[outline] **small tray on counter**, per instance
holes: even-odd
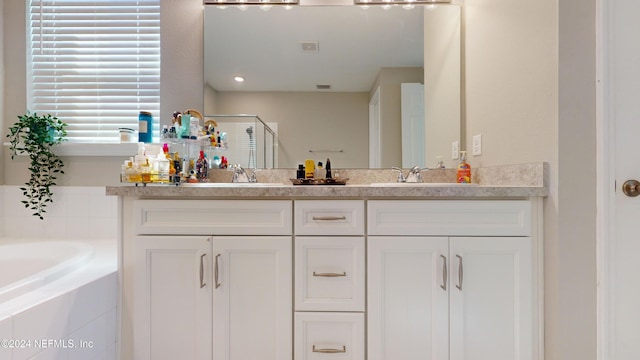
[[[290,179],[293,185],[345,185],[349,178],[327,178],[325,179]]]

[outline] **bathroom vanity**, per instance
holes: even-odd
[[[190,187],[107,187],[107,194],[119,196],[121,226],[120,265],[122,296],[120,307],[121,359],[287,360],[338,359],[344,360],[453,359],[542,360],[542,200],[547,192],[547,186],[429,186],[357,185],[335,186],[229,186]]]

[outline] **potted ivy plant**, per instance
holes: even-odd
[[[10,144],[9,149],[12,159],[19,155],[28,156],[30,163],[29,167],[30,175],[29,181],[25,183],[26,187],[20,188],[27,200],[22,201],[25,207],[34,211],[33,215],[43,220],[46,206],[53,201],[52,186],[55,186],[58,175],[64,173],[62,169],[64,165],[63,161],[52,151],[54,146],[66,140],[66,124],[51,114],[41,115],[28,113],[18,116],[19,120],[9,127],[8,137]]]

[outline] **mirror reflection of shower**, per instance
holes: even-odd
[[[253,126],[249,126],[246,130],[247,135],[248,133],[249,139],[249,151],[248,168],[256,168],[256,158],[255,153],[256,143],[253,134],[254,133]]]

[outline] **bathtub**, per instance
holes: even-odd
[[[0,345],[0,359],[25,360],[37,357],[81,360],[98,358],[116,360],[117,296],[117,245],[115,240],[68,241],[56,240],[0,239],[0,339],[11,339],[16,342]],[[12,345],[27,344],[30,346],[17,347]],[[68,347],[72,340],[76,347]],[[76,346],[84,343],[88,346]],[[47,341],[43,347],[43,339]]]
[[[7,269],[0,272],[0,304],[33,290],[41,287],[87,264],[94,255],[94,247],[87,243],[66,241],[33,241],[21,240],[19,241],[8,241],[0,242],[0,269]]]

